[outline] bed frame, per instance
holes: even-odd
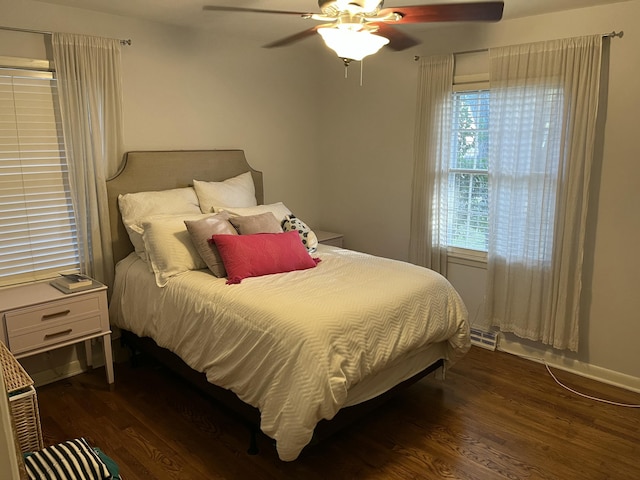
[[[111,236],[114,259],[116,263],[134,250],[124,227],[118,206],[118,195],[132,192],[155,191],[191,186],[193,179],[205,181],[221,181],[251,170],[256,190],[256,199],[261,205],[264,201],[263,180],[262,173],[252,168],[248,163],[242,150],[187,150],[181,151],[133,151],[125,154],[123,164],[118,173],[107,182]],[[141,338],[130,332],[122,330],[121,342],[132,351],[132,359],[138,353],[147,354],[179,375],[233,414],[248,427],[251,435],[248,453],[253,454],[258,453],[256,436],[260,431],[260,415],[257,409],[241,401],[233,392],[209,383],[204,374],[191,369],[178,356],[166,349],[160,347],[150,338]],[[402,382],[382,395],[357,405],[343,408],[330,421],[324,420],[318,423],[314,432],[314,443],[322,440],[367,414],[394,395],[431,373],[443,367],[443,359],[439,360],[410,378]]]

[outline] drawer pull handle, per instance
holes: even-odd
[[[71,333],[72,331],[72,329],[70,327],[69,329],[55,333],[45,334],[44,339],[47,340],[53,338],[67,335]]]
[[[68,309],[66,310],[54,313],[42,315],[42,319],[43,321],[50,320],[55,318],[62,317],[67,315],[72,311]]]

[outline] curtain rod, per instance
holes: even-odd
[[[614,31],[608,33],[602,34],[602,38],[613,38],[615,37],[622,38],[624,34],[622,30],[618,32]],[[484,49],[469,50],[465,51],[453,52],[454,55],[459,55],[476,53],[485,52],[490,50],[486,48]],[[414,56],[414,61],[418,61],[421,57],[418,55]]]
[[[28,33],[46,35],[52,35],[54,32],[47,31],[28,29],[19,28],[15,27],[0,26],[0,30],[15,31],[17,32]],[[123,40],[119,40],[121,45],[131,45],[132,43],[131,39],[127,39]]]

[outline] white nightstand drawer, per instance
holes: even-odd
[[[23,334],[68,323],[79,317],[84,317],[95,312],[97,315],[100,311],[100,302],[99,295],[93,294],[89,294],[78,297],[74,297],[51,302],[43,305],[29,307],[9,311],[5,313],[5,317],[7,332],[9,337]]]
[[[94,316],[84,317],[65,323],[56,322],[56,325],[48,326],[29,333],[18,335],[13,335],[9,334],[9,347],[12,353],[18,355],[24,352],[38,349],[60,343],[67,342],[75,338],[86,336],[95,333],[101,332],[101,327],[100,314]]]

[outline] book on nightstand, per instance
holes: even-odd
[[[80,274],[60,274],[60,276],[50,281],[49,283],[56,288],[64,293],[73,293],[81,291],[88,290],[101,286],[100,283],[87,276]]]

